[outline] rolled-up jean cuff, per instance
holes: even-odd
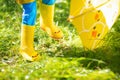
[[[22,24],[33,26],[35,25],[36,19],[37,9],[36,5],[36,1],[33,2],[21,5],[23,6],[23,11],[22,20]]]
[[[43,3],[47,5],[53,5],[54,4],[56,0],[42,0],[42,4]]]

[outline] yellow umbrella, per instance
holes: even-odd
[[[104,36],[106,35],[109,30],[113,25],[120,13],[120,0],[71,0],[70,7],[70,14],[68,19],[75,27],[76,28],[82,42],[84,48],[92,50],[101,46],[102,45]]]

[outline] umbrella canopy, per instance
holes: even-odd
[[[71,0],[70,9],[70,14],[68,18],[68,19],[75,27],[76,28],[79,35],[81,39],[83,46],[84,47],[87,49],[91,49],[92,50],[101,46],[102,45],[104,40],[103,41],[104,36],[108,33],[109,30],[113,25],[118,17],[120,13],[120,0]]]

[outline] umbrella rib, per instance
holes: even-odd
[[[74,19],[80,16],[82,16],[92,11],[94,11],[95,8],[97,9],[98,8],[104,5],[105,4],[106,4],[112,0],[107,0],[107,1],[99,5],[94,8],[91,9],[85,12],[73,17],[70,18],[73,19]]]

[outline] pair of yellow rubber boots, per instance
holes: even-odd
[[[61,39],[63,36],[63,34],[61,30],[56,26],[55,27],[53,19],[54,17],[54,5],[49,5],[43,4],[41,1],[40,3],[40,16],[41,14],[40,21],[40,25],[41,29],[42,29],[48,33],[48,35],[55,39]],[[32,26],[22,25],[21,34],[21,41],[20,52],[24,59],[28,60],[29,61],[35,61],[40,59],[40,55],[35,51],[33,46],[34,40],[34,31],[35,27]]]

